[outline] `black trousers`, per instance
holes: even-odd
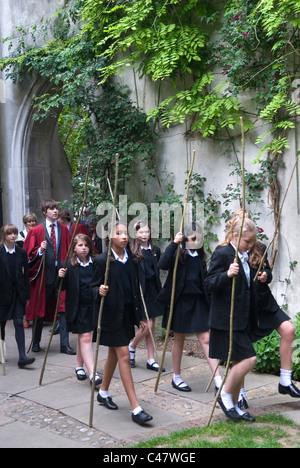
[[[60,342],[61,348],[69,346],[69,336],[67,330],[67,326],[65,313],[59,313],[60,331]],[[34,336],[33,339],[33,345],[39,344],[41,340],[44,318],[41,318],[36,321]],[[46,308],[53,294],[56,295],[56,289],[55,284],[46,285]]]

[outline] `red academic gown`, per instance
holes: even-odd
[[[45,321],[53,321],[56,305],[56,300],[54,296],[48,305],[46,311],[45,294],[46,290],[45,285],[45,272],[43,268],[43,256],[38,255],[38,251],[42,243],[45,239],[45,229],[42,223],[29,231],[24,243],[23,249],[27,251],[29,266],[30,292],[30,300],[26,310],[26,318],[28,321],[32,321],[36,318],[44,318]],[[65,262],[70,243],[70,234],[68,228],[60,223],[61,231],[61,244],[60,249],[61,257],[58,261],[58,263]],[[65,312],[65,291],[61,291],[58,312]]]

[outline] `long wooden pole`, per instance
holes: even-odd
[[[90,407],[89,422],[89,426],[93,428],[93,416],[94,400],[95,384],[95,380],[98,358],[100,340],[101,330],[101,325],[105,296],[101,296],[100,306],[99,310],[97,328],[97,334],[95,351],[94,362],[93,376],[91,390]],[[107,286],[110,265],[111,249],[113,232],[115,227],[116,213],[116,205],[118,185],[119,161],[119,154],[116,154],[115,161],[115,182],[113,198],[113,205],[111,225],[111,229],[110,233],[105,272],[104,281],[104,286]]]
[[[58,310],[60,297],[62,289],[63,279],[62,277],[60,280],[58,292],[54,317],[53,324],[48,344],[45,354],[43,365],[41,371],[39,382],[39,385],[42,385],[42,382],[46,364],[47,358],[50,348],[53,337],[58,314]],[[91,158],[88,159],[86,176],[83,201],[81,208],[75,227],[70,243],[65,261],[65,266],[66,266],[70,255],[73,243],[78,227],[81,218],[82,218],[84,207],[86,203],[88,186],[88,181],[90,168],[90,164]]]
[[[158,361],[156,343],[152,332],[150,320],[148,313],[147,307],[145,302],[144,295],[143,293],[141,284],[139,284],[140,294],[145,313],[146,318],[150,335],[153,344],[155,356],[156,361]],[[108,177],[107,176],[107,181],[112,200],[114,199],[113,191],[112,190],[110,181]],[[118,211],[116,208],[116,213],[118,217],[119,221],[120,220],[120,216]]]
[[[166,332],[165,340],[160,364],[157,378],[155,386],[155,392],[157,392],[158,387],[163,365],[169,336],[171,323],[173,314],[175,295],[176,280],[180,249],[180,243],[177,249],[174,266],[173,273],[172,283],[171,298],[169,315]],[[190,182],[193,171],[194,164],[195,158],[195,151],[193,151],[192,160],[187,180],[186,196],[185,199],[184,208],[182,216],[180,229],[182,233],[184,222],[186,209],[188,201]]]
[[[233,321],[235,301],[236,279],[235,275],[232,280],[231,304],[230,311],[230,328],[229,345],[229,349],[226,367],[224,375],[221,384],[215,397],[214,402],[210,416],[207,425],[209,426],[211,422],[215,408],[217,403],[223,387],[226,381],[228,375],[231,359],[232,354],[233,336]],[[237,244],[236,248],[235,261],[236,264],[238,261],[238,256],[239,248],[244,226],[246,208],[245,210],[245,150],[244,129],[243,120],[241,116],[242,140],[242,174],[243,196],[242,203],[243,215]]]
[[[0,354],[2,363],[3,375],[4,376],[6,375],[5,360],[4,352],[4,348],[2,339],[1,324],[0,327]]]

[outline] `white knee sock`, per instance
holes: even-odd
[[[222,378],[219,374],[219,376],[215,376],[214,379],[215,386],[218,388],[220,388],[222,382]]]
[[[221,392],[221,396],[224,406],[225,404],[226,409],[230,409],[234,407],[235,406],[233,402],[233,398],[232,394],[229,394],[223,390]]]
[[[292,381],[292,372],[293,371],[289,370],[280,369],[280,384],[284,386],[288,386],[291,385]]]

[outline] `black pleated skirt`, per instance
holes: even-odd
[[[250,338],[253,343],[269,335],[275,330],[284,322],[290,320],[290,317],[281,309],[279,307],[276,313],[270,313],[264,315],[264,327],[260,327],[256,328],[250,332]]]
[[[174,305],[174,308],[171,326],[172,330],[177,333],[186,333],[188,334],[204,332],[209,330],[208,317],[209,319],[209,311],[208,306],[203,295],[199,294],[200,295],[184,295],[180,296]],[[164,316],[163,323],[163,327],[166,328],[168,323],[169,311]]]
[[[83,305],[78,307],[78,310],[75,319],[72,323],[68,322],[67,327],[68,325],[68,331],[74,334],[81,334],[90,332],[94,330],[95,329],[95,325],[93,322],[93,306]]]
[[[111,331],[101,330],[100,337],[100,344],[106,346],[111,347],[115,347],[128,346],[130,342],[135,336],[134,319],[134,305],[126,305],[124,311],[123,319],[123,323],[121,327],[117,330]]]
[[[229,331],[215,329],[211,329],[210,332],[209,357],[223,361],[227,361],[228,357],[230,341],[230,335]],[[241,331],[233,331],[233,341],[232,348],[231,361],[239,361],[250,358],[256,356],[256,353],[252,344],[250,336],[247,330]]]
[[[158,292],[155,280],[147,280],[146,283],[144,295],[144,298],[149,318],[153,318],[157,317],[162,316],[164,312],[164,305],[156,301],[158,294]],[[146,315],[144,315],[143,319],[146,319]]]

